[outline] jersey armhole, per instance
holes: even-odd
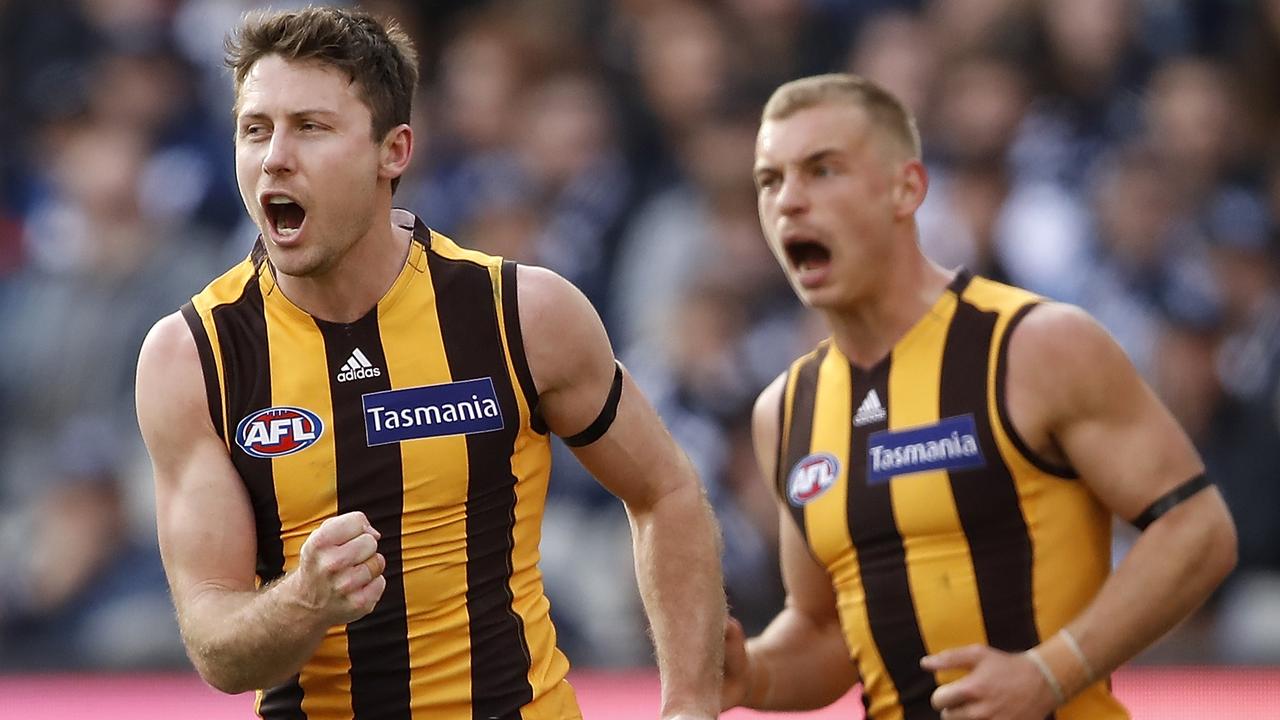
[[[211,342],[201,317],[190,301],[181,306],[181,313],[194,339],[202,372],[211,422],[216,433],[220,440],[227,442],[225,427],[222,415],[222,394]]]
[[[518,309],[517,262],[503,259],[501,271],[503,320],[506,331],[507,349],[522,393],[530,413],[530,428],[540,435],[548,434],[548,427],[539,411],[539,398],[529,366],[523,340]]]
[[[778,409],[778,428],[775,452],[774,484],[780,497],[785,501],[786,495],[784,461],[786,446],[786,432],[788,425],[786,416],[788,405],[787,401],[788,389],[792,382],[792,371],[788,369],[788,375],[779,394]]]
[[[1079,479],[1079,473],[1069,465],[1061,465],[1045,458],[1031,449],[1017,430],[1013,422],[1008,409],[1006,392],[1009,348],[1012,336],[1018,325],[1041,302],[1033,300],[1023,305],[1014,313],[1001,337],[997,357],[995,400],[998,419],[1009,439],[1019,454],[1034,466],[1045,473],[1064,479],[1073,480]]]

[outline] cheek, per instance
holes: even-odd
[[[242,195],[253,195],[253,189],[262,166],[260,158],[250,151],[237,149],[235,154],[236,176]]]

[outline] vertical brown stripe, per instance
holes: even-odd
[[[1032,602],[1032,557],[1030,540],[1012,475],[1003,460],[993,436],[987,398],[989,358],[997,314],[982,311],[961,300],[951,323],[941,369],[940,417],[944,418],[972,413],[986,468],[949,471],[956,508],[971,551],[988,644],[1001,650],[1014,652],[1028,649],[1039,642]]]
[[[527,361],[519,318],[518,305],[517,263],[508,260],[503,262],[501,275],[502,289],[502,309],[508,349],[525,401],[530,413],[531,428],[540,434],[546,434],[548,428],[538,412],[538,393]]]
[[[786,505],[796,522],[802,537],[807,537],[804,509],[790,502],[788,488],[789,475],[792,469],[805,457],[810,454],[819,371],[830,347],[824,346],[810,356],[797,371],[791,405],[791,415],[788,432],[783,435],[786,439],[786,446],[780,449],[780,461],[776,470],[778,491],[782,502]],[[783,396],[785,401],[786,393],[784,388]]]
[[[886,669],[898,693],[905,720],[935,720],[941,716],[930,704],[930,697],[937,686],[933,675],[920,668],[919,662],[927,653],[916,614],[907,571],[905,548],[894,514],[891,495],[892,480],[868,485],[867,463],[870,429],[873,425],[852,428],[849,457],[848,519],[850,536],[856,550],[865,593],[869,628]],[[857,408],[863,398],[873,389],[879,397],[889,399],[885,409],[892,414],[888,383],[892,363],[892,355],[869,371],[851,367],[851,408]]]
[[[410,720],[409,659],[402,551],[403,475],[399,446],[393,443],[371,447],[367,444],[362,394],[390,390],[390,379],[375,310],[351,325],[315,321],[323,335],[332,402],[338,514],[361,510],[381,535],[377,548],[386,560],[386,589],[372,612],[347,626],[347,638],[350,666],[352,711],[355,719]],[[380,376],[340,382],[337,377],[355,350],[359,349],[373,366],[382,370]]]
[[[501,430],[467,435],[469,482],[466,505],[467,563],[467,607],[470,620],[472,700],[472,716],[477,720],[519,720],[521,707],[532,701],[533,693],[528,677],[531,661],[522,619],[514,612],[511,579],[516,496],[511,460],[519,427],[517,405],[500,336],[493,282],[488,268],[466,261],[450,260],[430,252],[427,262],[436,294],[439,324],[453,381],[488,377],[492,380],[505,423]]]
[[[258,276],[252,275],[238,301],[215,308],[212,313],[222,355],[229,430],[235,432],[240,420],[251,413],[271,406],[271,378],[265,314]],[[246,486],[254,513],[258,552],[256,572],[264,585],[283,575],[284,559],[279,509],[277,504],[271,460],[248,455],[234,439],[230,445],[232,461]],[[268,720],[306,720],[301,707],[303,691],[295,675],[290,681],[264,692],[259,711]]]
[[[182,305],[181,313],[194,338],[202,371],[211,420],[218,437],[225,442],[225,431],[222,414],[222,399],[219,380],[211,342],[201,318],[191,302]]]

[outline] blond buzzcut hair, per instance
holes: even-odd
[[[844,103],[864,109],[873,124],[901,143],[912,158],[921,158],[921,141],[915,118],[900,100],[886,89],[872,81],[852,73],[831,73],[806,77],[787,82],[776,89],[765,105],[762,114],[762,121],[784,119],[801,110],[832,103]]]

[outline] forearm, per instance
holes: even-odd
[[[202,677],[212,686],[224,692],[235,693],[274,686],[294,675],[315,652],[328,629],[317,622],[317,614],[302,606],[291,594],[288,581],[284,580],[257,591],[236,591],[210,586],[194,593],[179,616],[184,641],[190,658]]]
[[[857,680],[857,675],[837,619],[822,624],[788,606],[775,618],[761,635],[748,641],[747,646],[749,679],[745,707],[763,710],[786,711],[802,711],[822,708],[840,698]]]
[[[690,483],[681,489],[667,494],[645,511],[631,513],[633,527],[637,578],[642,599],[651,627],[662,683],[662,717],[671,717],[684,713],[714,718],[719,708],[725,602],[719,556],[720,540],[711,510],[696,484]]]
[[[1138,539],[1114,574],[1108,579],[1093,602],[1066,628],[1084,656],[1083,661],[1073,650],[1068,639],[1058,635],[1045,639],[1040,651],[1068,697],[1082,690],[1089,682],[1106,675],[1160,638],[1204,601],[1235,564],[1235,534],[1225,510],[1216,511],[1221,499],[1207,493],[1185,505],[1197,504],[1201,507],[1179,507],[1147,529]]]

